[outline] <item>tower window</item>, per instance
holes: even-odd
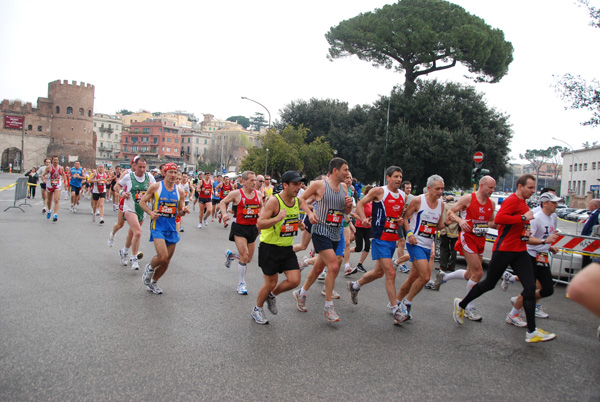
[[[84,109],[82,108],[79,109],[79,114],[80,116],[84,116]]]
[[[60,107],[58,106],[56,106],[55,110],[56,108],[56,114],[59,114],[60,112]]]
[[[73,114],[73,108],[69,106],[68,108],[67,106],[67,112],[65,113],[69,114]]]

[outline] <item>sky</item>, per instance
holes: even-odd
[[[117,1],[87,2],[67,0],[0,0],[0,98],[36,103],[38,97],[47,97],[47,83],[58,80],[85,82],[95,85],[95,112],[112,114],[122,109],[157,112],[186,111],[200,118],[207,112],[221,119],[237,115],[251,117],[257,112],[268,114],[262,107],[241,97],[251,98],[267,107],[273,121],[279,118],[279,111],[291,101],[328,98],[348,102],[349,106],[371,104],[382,95],[388,95],[394,86],[404,82],[403,74],[374,66],[353,56],[329,62],[325,33],[339,22],[390,3],[382,0],[308,0],[292,2],[278,0],[180,1]],[[514,59],[506,76],[497,84],[474,83],[463,76],[469,72],[461,66],[424,77],[473,85],[483,95],[488,106],[508,115],[514,132],[509,158],[516,162],[525,150],[566,144],[551,139],[556,136],[577,150],[586,141],[600,140],[600,129],[580,125],[592,115],[587,111],[568,110],[552,86],[565,72],[591,79],[600,77],[597,67],[600,29],[589,27],[589,14],[573,0],[454,0],[458,4],[493,27],[501,29],[514,48]]]

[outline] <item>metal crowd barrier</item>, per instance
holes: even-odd
[[[600,258],[600,238],[596,237],[578,235],[564,234],[560,234],[559,238],[553,245],[559,248],[559,252],[555,254],[550,253],[550,262],[552,274],[554,278],[555,283],[568,284],[574,275],[576,275],[582,268],[582,256],[586,255],[592,258]]]
[[[14,202],[13,206],[10,206],[3,211],[5,212],[9,209],[13,208],[17,208],[24,212],[26,212],[20,207],[23,205],[27,205],[31,207],[31,205],[27,203],[28,187],[28,177],[22,177],[17,179],[15,187],[15,193]],[[26,201],[18,205],[16,204],[21,200],[25,200]]]

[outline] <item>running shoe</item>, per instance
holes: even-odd
[[[147,286],[151,285],[153,274],[154,276],[154,268],[153,270],[150,263],[148,263],[145,267],[145,268],[144,272],[142,276],[143,284]]]
[[[147,290],[151,291],[153,293],[158,295],[163,294],[163,293],[162,289],[158,286],[156,281],[152,281],[147,287]]]
[[[511,297],[510,301],[511,301],[513,308],[518,298],[518,296],[513,296],[515,297]],[[520,310],[519,308],[519,313],[521,316],[525,316],[525,315],[523,307]]]
[[[426,289],[434,290],[434,286],[435,282],[431,280],[429,282],[428,281],[424,287]]]
[[[327,273],[327,272],[325,269],[317,278],[317,280],[324,281],[326,277]]]
[[[400,272],[408,274],[409,272],[410,274],[410,268],[409,268],[404,264],[402,264],[399,269],[400,269]]]
[[[332,299],[340,299],[341,297],[338,292],[335,291],[335,288],[332,292]],[[326,296],[326,291],[324,286],[321,293],[324,296]]]
[[[138,258],[136,256],[132,256],[130,260],[131,264],[131,270],[138,270],[139,268]]]
[[[502,278],[501,287],[503,291],[507,291],[509,284],[511,284],[512,283],[510,279],[513,276],[507,271],[505,271],[502,276]]]
[[[46,207],[44,207],[42,211],[43,214],[47,212]]]
[[[73,205],[71,205],[69,211],[69,212],[73,212]]]
[[[95,215],[98,216],[100,215],[98,211],[96,211]]]
[[[305,256],[300,259],[299,267],[300,271],[304,270],[307,266],[308,268],[308,258],[309,257]]]
[[[206,228],[208,226],[208,222],[207,219],[205,219],[204,218],[203,223]]]
[[[358,304],[358,293],[360,289],[354,289],[353,284],[353,282],[346,282],[346,287],[350,295],[350,300],[352,304]]]
[[[99,222],[100,225],[104,224],[104,220],[102,217]]]
[[[360,273],[365,273],[368,271],[363,267],[362,263],[358,263],[356,267],[357,271],[362,272]]]
[[[95,222],[96,220],[96,216],[92,211],[92,222]]]
[[[113,247],[115,238],[115,236],[111,230],[107,243],[109,247]]]
[[[277,315],[278,311],[278,309],[276,303],[276,296],[271,294],[269,294],[266,300],[268,309],[272,314]]]
[[[328,321],[331,322],[338,322],[340,319],[335,310],[333,306],[326,306],[324,309],[324,314]]]
[[[297,309],[302,312],[307,312],[307,310],[305,306],[306,298],[306,294],[305,296],[301,296],[300,294],[300,290],[299,289],[295,290],[294,290],[292,294],[294,299],[295,299],[297,305]]]
[[[439,290],[441,286],[444,282],[444,278],[445,272],[440,269],[438,269],[436,273],[436,275],[434,283],[432,289],[433,290],[439,291]]]
[[[139,251],[136,256],[138,260],[141,260],[142,259],[144,255],[142,251]]]
[[[198,229],[201,229],[202,228],[202,224],[200,222],[198,225]]]
[[[252,310],[251,316],[257,324],[259,324],[264,325],[269,323],[267,319],[265,318],[264,311],[255,307],[254,306],[253,312]]]
[[[464,322],[463,318],[465,314],[465,310],[461,308],[459,304],[461,300],[457,298],[455,298],[453,303],[454,307],[453,312],[453,316],[454,320],[457,324],[462,325]]]
[[[407,316],[406,320],[410,320],[411,318],[411,310],[412,304],[406,304],[406,300],[404,300],[399,305],[402,311],[402,313],[406,315]]]
[[[233,260],[233,253],[231,250],[227,249],[225,253],[226,258],[225,265],[226,268],[230,268],[232,260]]]
[[[357,269],[349,264],[345,267],[344,272],[344,276],[347,276],[355,274],[357,271]]]
[[[46,216],[48,220],[49,219],[51,218],[51,212],[48,212]]]
[[[482,320],[482,316],[478,314],[475,307],[471,307],[473,308],[467,308],[465,311],[465,315],[468,319],[472,321],[476,321],[481,322]]]
[[[531,333],[527,332],[525,342],[530,343],[543,342],[552,340],[556,338],[556,334],[548,332],[538,328],[537,327],[535,331]]]
[[[399,305],[394,308],[392,312],[394,320],[394,325],[398,325],[410,319],[410,316],[407,315],[402,312],[402,308]]]
[[[73,209],[73,213],[76,213],[77,212],[77,208],[75,206]]]
[[[545,319],[549,318],[549,314],[545,313],[542,308],[541,304],[536,304],[535,309],[535,316],[539,318]]]
[[[55,223],[58,221],[58,216],[55,214],[53,217],[52,222]]]
[[[248,294],[247,287],[245,283],[240,283],[237,288],[237,293],[241,295],[246,295]]]
[[[229,223],[225,223],[224,225],[224,229],[227,229],[229,225],[227,224]]]
[[[179,231],[180,232],[184,232],[184,228],[182,226]]]
[[[527,322],[521,318],[518,314],[514,316],[512,316],[509,314],[507,314],[506,319],[506,323],[519,327],[525,327],[527,326]]]
[[[128,252],[125,250],[127,249],[120,249],[119,252],[121,264],[124,266],[127,266],[128,264]]]
[[[218,218],[218,223],[221,224],[222,222],[222,216],[220,212],[219,211]]]

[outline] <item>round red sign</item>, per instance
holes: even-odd
[[[481,152],[476,152],[474,155],[474,162],[479,163],[481,163],[483,161],[484,157],[483,153]]]

